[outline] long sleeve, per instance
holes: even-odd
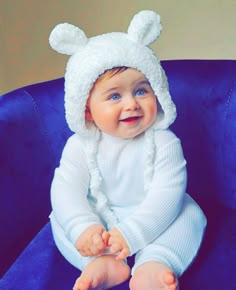
[[[67,143],[64,148],[59,167],[55,170],[55,174],[52,182],[51,191],[51,201],[54,217],[63,229],[69,240],[74,244],[79,235],[89,226],[93,224],[101,224],[101,221],[91,206],[88,201],[88,197],[90,177],[89,171],[87,165],[85,154],[84,154],[82,145],[77,135],[74,135],[69,138]]]
[[[132,254],[136,253],[140,249],[141,249],[158,237],[162,232],[166,230],[179,214],[181,210],[185,193],[187,176],[186,175],[186,164],[179,139],[174,134],[169,131],[161,131],[156,135],[157,144],[157,148],[152,181],[150,185],[148,193],[144,199],[132,214],[118,224],[116,226],[126,240],[130,248]]]

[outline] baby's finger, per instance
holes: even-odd
[[[92,237],[92,242],[93,246],[94,246],[98,249],[103,249],[105,245],[104,244],[103,240],[100,234],[94,234],[93,239]]]
[[[96,233],[92,236],[92,243],[94,244],[98,244],[103,243],[103,240],[100,234]]]
[[[116,260],[123,260],[127,258],[130,254],[130,252],[128,248],[124,248],[116,257]]]
[[[121,251],[121,245],[117,243],[115,243],[110,246],[110,250],[111,254],[115,254]]]
[[[106,231],[105,230],[102,234],[102,237],[103,241],[107,247],[109,239],[110,238],[110,234]]]
[[[79,250],[80,254],[85,257],[91,256],[92,254],[91,250],[87,248],[83,248]]]

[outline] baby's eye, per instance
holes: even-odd
[[[146,94],[148,92],[144,89],[138,89],[135,94],[137,96],[142,96]]]
[[[120,99],[121,98],[120,94],[116,93],[114,94],[112,94],[109,99],[113,101],[116,101]]]

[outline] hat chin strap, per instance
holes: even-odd
[[[101,134],[99,130],[97,130],[95,138],[85,138],[86,146],[85,145],[88,164],[88,166],[90,173],[91,177],[90,188],[92,197],[96,200],[95,206],[96,210],[105,222],[107,226],[108,229],[112,228],[117,222],[118,224],[118,219],[110,208],[108,202],[107,196],[106,195],[102,190],[102,178],[97,164],[97,160],[96,155],[97,157],[98,146],[101,136]]]
[[[153,168],[155,153],[156,153],[155,150],[154,131],[154,127],[152,125],[145,133],[144,153],[145,154],[144,173],[144,190],[146,194],[147,194],[153,175]]]

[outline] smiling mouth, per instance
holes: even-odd
[[[137,123],[137,121],[141,119],[141,116],[136,116],[134,117],[130,117],[120,120],[121,122],[132,125]]]

